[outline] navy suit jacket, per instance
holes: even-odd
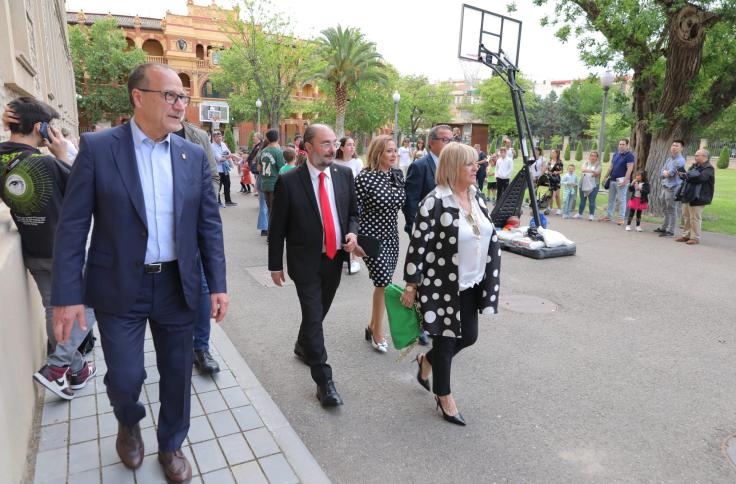
[[[434,189],[436,185],[435,172],[436,170],[434,161],[429,151],[426,155],[413,162],[409,167],[405,183],[406,200],[403,208],[403,212],[405,217],[405,226],[404,230],[410,235],[417,213],[419,204],[430,191]]]
[[[116,315],[125,315],[135,302],[143,277],[148,234],[143,193],[137,167],[131,128],[127,123],[112,129],[82,135],[78,154],[69,179],[55,238],[53,265],[52,306],[83,304],[100,311]],[[226,276],[222,226],[207,157],[202,148],[177,136],[170,136],[170,147],[173,180],[175,242],[182,289],[187,304],[192,310],[198,307],[201,290],[200,257],[211,293],[226,293]],[[93,215],[94,223],[85,271],[85,244]]]

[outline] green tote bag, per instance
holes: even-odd
[[[404,349],[416,341],[421,331],[421,327],[420,323],[421,317],[419,312],[416,307],[412,308],[408,308],[401,304],[400,298],[405,289],[397,285],[391,284],[386,287],[384,295],[386,309],[388,316],[391,336],[394,347],[398,350]]]

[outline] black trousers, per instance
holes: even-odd
[[[481,286],[478,285],[460,292],[459,297],[460,309],[461,338],[456,338],[436,335],[432,337],[433,341],[433,347],[426,355],[427,361],[432,365],[432,379],[433,393],[439,396],[444,396],[451,393],[450,382],[451,369],[453,357],[463,349],[472,345],[477,341],[478,333],[478,307],[481,296]]]
[[[296,289],[302,312],[302,319],[299,331],[297,342],[303,349],[306,363],[310,366],[312,379],[320,386],[332,379],[332,371],[330,366],[327,362],[327,353],[324,345],[323,324],[324,319],[329,310],[340,282],[344,258],[339,251],[335,258],[331,260],[322,253],[318,278],[306,283],[295,283]]]
[[[231,185],[229,173],[225,172],[226,173],[220,172],[219,174],[220,182],[220,186],[224,193],[225,203],[232,203],[230,192],[230,185]],[[218,189],[218,203],[220,203],[220,195]]]
[[[509,184],[509,179],[497,178],[496,177],[497,189],[497,196],[495,200],[500,201],[503,194]]]
[[[630,225],[634,216],[635,214],[636,216],[636,225],[640,227],[642,212],[642,210],[638,210],[628,209],[628,212],[627,225]]]

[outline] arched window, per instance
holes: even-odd
[[[201,96],[207,98],[216,98],[223,99],[227,97],[226,94],[219,91],[215,89],[211,81],[207,79],[202,85],[201,92]]]
[[[312,85],[310,84],[305,84],[302,88],[302,96],[307,97],[313,97],[314,95],[314,90]]]
[[[196,47],[196,57],[201,60],[204,60],[205,58],[205,54],[203,45],[199,44]]]
[[[180,73],[178,74],[184,88],[188,88],[187,89],[191,87],[190,76],[185,73]]]
[[[127,45],[126,50],[129,50],[134,48],[135,47],[135,43],[134,40],[128,37],[126,37],[126,41]]]
[[[147,55],[152,56],[164,56],[164,50],[162,44],[158,40],[152,39],[148,39],[143,43],[142,48],[146,53]]]

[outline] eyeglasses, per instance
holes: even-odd
[[[185,106],[190,103],[191,97],[186,95],[179,94],[175,92],[171,91],[151,90],[150,89],[136,88],[140,91],[147,92],[159,93],[163,95],[165,102],[171,105],[175,105],[177,101],[181,101],[181,103]]]
[[[441,138],[437,137],[433,137],[432,139],[441,141],[443,144],[447,144],[452,141],[452,138],[446,137]]]

